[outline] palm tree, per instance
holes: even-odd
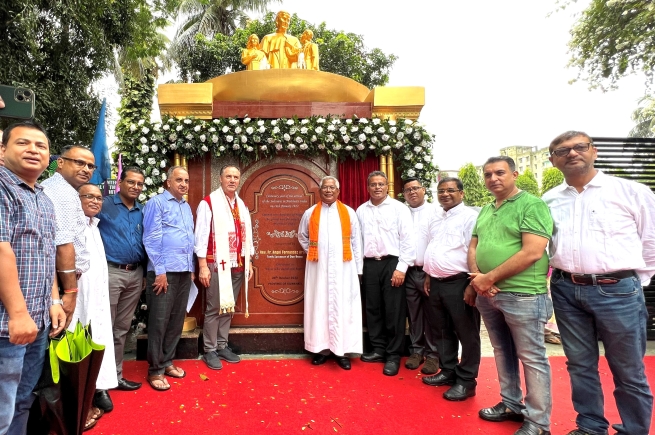
[[[181,22],[168,51],[168,57],[176,62],[186,54],[193,50],[194,43],[196,35],[201,34],[210,39],[216,34],[232,35],[237,28],[246,26],[248,18],[245,11],[265,12],[270,1],[278,2],[281,0],[182,0],[178,8],[178,18]]]

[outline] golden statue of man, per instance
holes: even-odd
[[[297,38],[286,33],[288,29],[290,21],[290,13],[283,11],[279,11],[276,17],[276,24],[277,28],[276,33],[269,34],[263,37],[260,48],[266,55],[270,68],[277,68],[282,69],[297,68],[298,54],[302,51],[302,46],[300,42]]]
[[[243,64],[246,65],[246,70],[259,70],[261,61],[265,56],[264,52],[258,49],[259,45],[259,37],[255,34],[251,34],[248,39],[247,48],[242,51],[241,59]]]
[[[302,50],[304,61],[304,68],[311,70],[319,71],[319,54],[318,45],[312,42],[313,36],[313,32],[308,29],[302,33],[300,40],[302,46]]]

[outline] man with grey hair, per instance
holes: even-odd
[[[405,333],[406,309],[405,275],[409,267],[414,265],[416,254],[416,236],[410,210],[402,203],[388,196],[388,179],[382,171],[374,171],[367,177],[367,187],[370,199],[358,208],[357,213],[363,236],[363,286],[365,294],[366,316],[372,351],[362,355],[361,360],[365,362],[385,362],[383,374],[390,376],[398,374]]]
[[[228,347],[228,335],[238,296],[242,286],[246,284],[246,314],[247,312],[247,285],[252,276],[251,256],[254,252],[250,214],[248,209],[237,193],[241,175],[239,168],[233,165],[227,165],[220,169],[220,188],[205,197],[198,205],[194,249],[199,261],[199,280],[206,289],[206,302],[205,317],[203,329],[204,361],[210,369],[218,370],[222,368],[221,360],[233,363],[239,363],[241,358]]]
[[[343,370],[350,370],[351,364],[345,353],[362,353],[363,349],[361,303],[359,277],[362,273],[361,239],[359,222],[355,211],[338,200],[339,192],[339,182],[335,177],[327,176],[321,180],[319,193],[320,201],[304,212],[298,230],[298,239],[307,255],[305,274],[304,317],[304,330],[305,348],[315,354],[311,364],[320,365],[326,362],[331,352],[336,356],[337,363]]]
[[[149,308],[147,358],[149,365],[147,380],[151,387],[158,391],[166,391],[171,387],[165,377],[182,378],[186,376],[185,370],[172,364],[176,348],[182,331],[191,282],[194,278],[193,249],[194,251],[193,219],[192,212],[184,197],[188,192],[189,175],[186,169],[180,166],[173,166],[168,170],[167,190],[149,200],[144,207],[143,218],[143,242],[148,258],[146,292],[147,304]]]

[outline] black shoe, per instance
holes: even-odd
[[[377,352],[372,352],[370,353],[366,353],[361,355],[361,361],[366,362],[385,362],[384,355],[376,353]]]
[[[313,365],[321,365],[325,363],[328,360],[329,356],[330,355],[325,355],[318,353],[313,357],[312,362]]]
[[[422,380],[423,383],[430,386],[450,386],[455,384],[455,376],[453,375],[447,376],[441,370],[438,374],[431,376],[423,377]]]
[[[139,389],[142,385],[142,383],[127,380],[123,378],[121,378],[118,382],[118,387],[117,385],[116,389],[126,391],[131,391]]]
[[[384,365],[383,372],[384,375],[390,376],[394,376],[398,374],[400,365],[399,361],[386,361]]]
[[[93,406],[97,407],[106,412],[109,412],[113,410],[113,404],[107,390],[96,390],[93,400]]]
[[[342,369],[347,370],[351,370],[351,363],[349,358],[344,356],[342,357],[337,356],[336,359],[337,363]]]
[[[514,412],[507,407],[502,401],[493,407],[483,409],[479,411],[479,417],[485,420],[495,422],[501,422],[509,420],[520,422],[524,420],[523,414]]]
[[[521,427],[513,435],[549,435],[552,433],[549,431],[547,431],[540,428],[533,423],[529,421],[525,421]]]
[[[444,399],[451,401],[463,401],[470,397],[476,396],[476,388],[474,387],[467,388],[459,384],[455,384],[448,390],[443,394]]]

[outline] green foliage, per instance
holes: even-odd
[[[618,1],[592,0],[575,24],[571,32],[572,37],[569,45],[572,56],[569,64],[581,70],[578,77],[588,82],[591,88],[600,88],[604,90],[615,88],[618,79],[640,70],[650,77],[655,64],[655,7],[651,1],[643,0],[624,0]]]
[[[464,203],[469,206],[476,206],[481,207],[491,202],[492,196],[484,184],[473,163],[469,163],[460,168],[458,175],[458,178],[463,182],[465,196],[464,197]]]
[[[307,29],[314,31],[314,42],[318,44],[320,55],[320,70],[349,77],[369,88],[385,85],[389,79],[389,72],[397,58],[393,55],[387,55],[377,48],[369,50],[364,45],[363,36],[352,33],[347,33],[327,29],[325,22],[317,26],[300,19],[294,13],[292,17],[288,33],[298,37]],[[182,81],[202,82],[226,73],[244,70],[245,66],[241,62],[241,52],[246,47],[249,34],[256,34],[261,38],[267,34],[274,33],[276,29],[274,13],[268,13],[262,21],[256,20],[249,22],[245,28],[235,30],[231,36],[216,34],[212,40],[201,34],[196,35],[194,45],[190,46],[188,51],[177,51],[172,54],[172,58],[179,65]]]
[[[516,180],[516,186],[520,189],[538,197],[540,196],[540,192],[537,181],[533,173],[530,169],[526,169],[523,174],[519,175]]]
[[[632,119],[635,123],[635,125],[629,134],[629,137],[651,138],[655,137],[655,98],[649,94],[640,99],[639,104],[641,105],[632,113]]]
[[[28,87],[36,93],[36,109],[35,118],[44,125],[53,144],[51,152],[56,153],[61,147],[71,144],[91,144],[100,103],[92,87],[93,83],[112,70],[115,60],[114,50],[127,46],[142,47],[138,51],[147,51],[152,48],[147,39],[148,31],[143,24],[158,20],[177,3],[173,0],[102,0],[79,2],[46,2],[34,0],[3,0],[0,4],[0,50],[2,54],[2,66],[0,70],[0,84]],[[4,125],[11,121],[3,120]]]
[[[564,177],[562,172],[558,168],[552,167],[544,170],[542,174],[542,186],[541,195],[545,194],[549,190],[559,185],[564,181]]]

